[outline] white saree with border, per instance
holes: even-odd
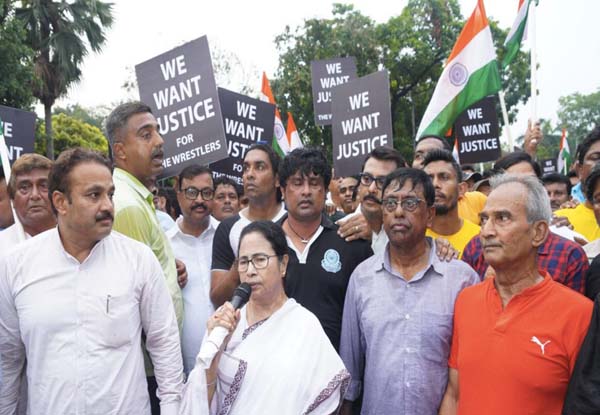
[[[190,375],[183,394],[180,413],[184,415],[269,415],[332,414],[338,410],[350,381],[350,375],[314,315],[292,299],[288,299],[285,304],[270,317],[249,327],[246,320],[246,307],[242,308],[240,321],[221,357],[218,369],[217,389],[209,409],[204,367],[197,363]]]

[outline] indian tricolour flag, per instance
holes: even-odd
[[[557,161],[557,168],[558,172],[566,175],[570,166],[572,162],[572,159],[567,137],[566,129],[563,128],[562,133],[559,154]]]
[[[274,135],[272,145],[275,151],[282,157],[289,153],[290,149],[285,129],[282,122],[279,110],[276,107],[274,126]],[[270,84],[265,72],[263,72],[261,93],[260,98],[263,101],[276,105],[276,103],[271,89]]]
[[[506,53],[502,63],[503,68],[504,67],[508,66],[520,49],[521,43],[526,35],[526,29],[529,6],[531,0],[519,0],[518,12],[515,20],[505,41],[504,45],[506,49]]]
[[[491,32],[485,12],[483,0],[478,0],[476,8],[466,23],[451,52],[419,127],[416,138],[420,138],[426,135],[433,135],[444,136],[458,116],[470,106],[485,97],[494,94],[500,90],[501,84]]]
[[[297,148],[304,148],[303,143],[300,137],[295,124],[292,114],[289,111],[288,113],[286,134],[291,152]]]

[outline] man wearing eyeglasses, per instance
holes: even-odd
[[[381,252],[385,246],[387,239],[382,229],[381,195],[383,182],[386,176],[397,168],[406,166],[406,162],[397,150],[385,147],[381,147],[373,150],[367,157],[360,173],[360,182],[357,194],[360,204],[355,213],[337,222],[340,227],[338,231],[339,235],[349,241],[361,238],[371,240],[373,252]]]
[[[434,242],[424,234],[435,214],[435,191],[430,178],[421,169],[401,168],[388,175],[382,187],[383,229],[389,239],[383,250],[360,264],[350,278],[344,306],[340,354],[353,379],[345,398],[342,414],[350,414],[351,403],[363,392],[362,414],[434,414],[438,411],[447,382],[447,361],[450,350],[454,301],[463,288],[479,282],[479,276],[467,265],[460,260],[441,261],[436,254]]]
[[[213,239],[219,222],[211,216],[214,202],[214,195],[212,173],[208,167],[196,165],[192,165],[183,169],[179,174],[176,180],[175,187],[177,194],[177,199],[181,209],[181,215],[177,220],[175,225],[170,229],[166,233],[177,258],[183,261],[186,265],[188,276],[187,284],[182,289],[184,308],[184,314],[182,336],[182,349],[185,374],[189,374],[193,368],[204,334],[207,319],[215,311],[209,298],[210,288],[210,267]]]
[[[120,105],[113,110],[106,120],[106,132],[111,146],[113,162],[115,166],[113,176],[115,191],[113,200],[115,208],[113,229],[145,244],[150,247],[161,265],[172,300],[180,331],[182,327],[183,313],[183,302],[177,274],[175,258],[171,246],[156,217],[152,194],[144,184],[151,178],[161,173],[163,169],[163,140],[159,133],[159,127],[156,119],[148,106],[140,102],[128,102]],[[157,386],[149,360],[146,358],[146,370],[148,377],[148,385],[153,415],[160,413],[160,406],[156,394]]]

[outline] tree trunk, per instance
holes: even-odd
[[[47,104],[44,104],[45,118],[46,142],[46,155],[50,160],[54,160],[54,148],[53,141],[52,120],[51,105]]]

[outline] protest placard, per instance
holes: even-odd
[[[458,142],[459,158],[461,164],[466,164],[491,161],[497,160],[501,155],[501,149],[499,136],[498,119],[495,104],[496,100],[495,96],[489,96],[477,102],[462,113],[455,122],[454,129]]]
[[[557,171],[557,159],[545,159],[541,161],[541,162],[542,173],[543,175],[551,173],[556,173]]]
[[[164,140],[164,157],[163,164],[164,170],[160,177],[165,178],[175,175],[186,166],[192,164],[206,165],[227,157],[227,146],[207,37],[203,36],[142,63],[135,67],[141,101],[151,107],[160,127],[160,133]]]
[[[36,114],[32,112],[0,105],[0,120],[2,123],[2,129],[7,149],[8,158],[11,165],[19,157],[23,154],[34,152],[35,128]]]
[[[331,88],[348,82],[357,78],[356,63],[354,57],[344,57],[324,60],[312,61],[311,66],[312,89],[313,99],[314,117],[316,125],[330,125],[332,121],[331,96]]]
[[[259,141],[266,141],[270,143],[273,137],[275,110],[275,105],[245,96],[219,87],[218,93],[227,141],[228,158],[221,160],[210,165],[215,177],[225,175],[242,186],[242,175],[243,159],[248,148]]]
[[[333,116],[332,131],[334,168],[337,176],[347,176],[359,173],[366,156],[375,148],[384,146],[393,148],[393,137],[390,108],[389,77],[387,71],[380,71],[333,88],[332,93],[332,104]]]

